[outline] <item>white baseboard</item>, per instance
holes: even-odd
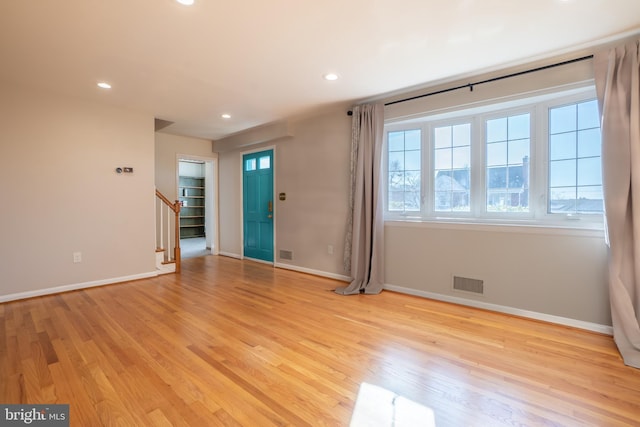
[[[228,252],[220,251],[217,254],[217,255],[234,258],[237,259],[242,259],[242,256],[238,254]]]
[[[290,270],[304,273],[319,276],[338,280],[348,282],[349,282],[353,279],[347,276],[310,269],[289,264],[283,263],[275,263],[275,267]]]
[[[488,310],[547,322],[591,331],[609,335],[613,335],[613,328],[609,326],[558,316],[494,304],[488,303],[457,297],[413,289],[387,284],[385,284],[384,288],[392,291],[436,300],[484,309]]]
[[[249,257],[246,256],[242,259],[249,261],[255,262],[268,265],[271,266],[275,266],[275,263],[272,261],[267,261],[260,259]]]
[[[352,280],[350,277],[342,275],[306,268],[284,263],[279,263],[277,262],[273,263],[251,258],[243,257],[238,254],[220,251],[217,255],[224,256],[239,259],[245,259],[250,261],[259,262],[267,264],[272,265],[277,268],[280,268],[304,273],[338,280],[348,282]]]
[[[42,289],[5,295],[0,295],[0,303],[42,296],[82,289],[112,284],[154,277],[158,276],[158,271],[144,273],[133,275],[120,277],[87,282]]]

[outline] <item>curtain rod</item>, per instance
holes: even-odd
[[[440,90],[407,98],[389,102],[384,104],[384,106],[388,106],[413,100],[430,96],[444,93],[466,88],[468,88],[473,91],[474,87],[482,84],[489,83],[505,79],[519,76],[556,67],[591,59],[593,58],[593,55],[586,56],[552,64],[513,73],[467,84]],[[347,114],[351,116],[354,113],[350,110]]]

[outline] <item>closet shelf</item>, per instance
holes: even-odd
[[[180,219],[180,238],[202,237],[205,236],[205,208],[204,204],[205,196],[205,182],[204,178],[196,177],[180,176],[178,189],[179,199],[183,204]],[[190,205],[190,203],[199,203],[199,205]]]

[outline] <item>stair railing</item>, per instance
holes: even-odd
[[[157,221],[156,228],[156,247],[164,250],[166,262],[175,262],[175,272],[179,274],[181,265],[180,232],[179,226],[180,222],[179,218],[181,209],[181,202],[177,200],[172,203],[162,193],[156,189],[155,191],[156,197],[156,217]],[[173,243],[174,250],[172,255],[170,248]],[[173,224],[173,234],[170,232]]]

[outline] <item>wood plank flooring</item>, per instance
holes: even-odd
[[[339,296],[332,291],[340,282],[224,257],[209,256],[184,260],[183,273],[144,280],[0,304],[0,403],[69,403],[72,426],[126,425],[131,426],[349,426],[361,383],[374,384],[434,410],[436,426],[640,426],[640,370],[624,366],[610,336],[389,292],[374,296]]]

